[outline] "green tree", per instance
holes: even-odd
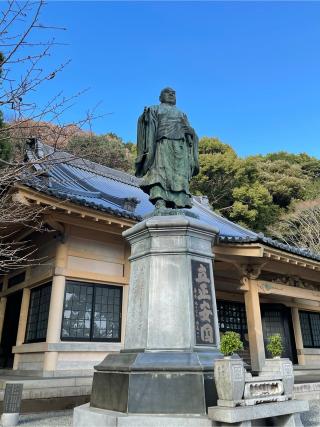
[[[87,134],[75,136],[67,145],[66,150],[77,156],[83,157],[106,166],[124,171],[131,172],[133,168],[133,157],[131,153],[131,146],[127,147],[120,137],[113,133],[108,133],[101,135]]]
[[[205,137],[200,139],[199,144],[199,153],[200,173],[192,179],[191,186],[191,191],[195,194],[202,194],[207,196],[214,209],[219,209],[232,205],[232,192],[237,182],[237,172],[239,168],[240,162],[234,150],[228,145],[223,143],[216,138]]]
[[[267,188],[258,182],[256,181],[251,185],[247,184],[234,188],[233,193],[233,199],[234,201],[232,206],[228,213],[229,218],[245,226],[248,226],[254,230],[259,231],[265,231],[268,225],[274,222],[279,214],[279,207],[274,205],[272,202],[272,197]]]
[[[293,200],[303,200],[306,195],[305,187],[309,181],[309,177],[304,174],[301,168],[301,165],[297,163],[292,163],[287,160],[283,160],[279,159],[275,160],[270,160],[265,158],[261,158],[257,165],[259,173],[258,179],[268,190],[272,196],[273,202],[275,204],[282,208],[287,208]]]

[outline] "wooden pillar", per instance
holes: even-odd
[[[65,285],[65,276],[53,276],[52,287],[50,303],[46,341],[46,342],[51,343],[56,343],[60,341],[60,337],[62,316],[64,299]]]
[[[261,316],[260,305],[258,289],[256,282],[256,280],[247,278],[247,282],[246,291],[244,292],[247,321],[249,341],[250,353],[252,369],[254,371],[260,371],[265,363],[265,352]]]
[[[30,298],[30,289],[24,287],[20,311],[20,312],[17,335],[16,344],[18,346],[23,344],[25,340],[26,329],[27,325],[28,314]],[[17,370],[19,367],[20,354],[16,353],[14,356],[13,370]]]
[[[46,343],[56,343],[60,342],[61,326],[63,311],[65,288],[65,281],[64,270],[67,264],[67,243],[59,243],[57,249],[55,267],[55,274],[53,277],[49,311],[47,332],[46,339]],[[47,351],[45,352],[43,369],[46,371],[55,371],[58,358],[58,352]]]
[[[47,334],[46,339],[46,343],[57,343],[60,341],[61,325],[62,318],[64,297],[65,287],[65,276],[54,276],[53,278],[49,312]],[[48,352],[45,353],[43,370],[48,371],[52,371],[56,369],[57,360],[58,358],[58,352]]]
[[[299,365],[305,365],[305,357],[303,351],[304,348],[303,343],[301,328],[300,321],[299,312],[298,308],[293,307],[292,309],[291,307],[292,318],[295,340],[298,362]]]
[[[5,297],[1,297],[0,302],[0,340],[1,342],[3,326],[5,313],[6,307],[7,298]]]
[[[30,298],[30,289],[24,287],[23,292],[22,300],[21,304],[19,321],[18,328],[16,344],[17,346],[23,344],[25,339],[26,329],[27,323],[28,313]]]

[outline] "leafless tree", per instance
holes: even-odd
[[[5,125],[0,127],[0,141],[8,141],[13,149],[10,158],[0,158],[0,272],[39,261],[35,255],[35,250],[28,241],[19,239],[19,232],[24,228],[39,230],[43,228],[42,219],[42,212],[40,208],[27,206],[14,198],[14,187],[28,176],[39,173],[39,168],[35,167],[34,161],[26,161],[24,154],[24,142],[27,137],[35,137],[45,133],[53,147],[63,145],[64,138],[72,132],[76,134],[83,125],[90,124],[95,115],[92,111],[74,123],[62,124],[64,113],[71,108],[83,91],[67,96],[62,91],[56,94],[42,104],[37,103],[36,91],[43,90],[63,71],[69,61],[59,64],[53,68],[47,70],[46,59],[52,55],[53,48],[61,44],[55,37],[65,28],[44,24],[42,20],[41,13],[46,4],[43,0],[35,1],[19,1],[9,0],[0,4],[0,112],[5,116]],[[42,158],[41,163],[49,162],[48,158]]]
[[[268,230],[273,236],[287,244],[306,249],[316,254],[320,254],[320,199],[315,199],[296,203],[292,211],[282,217],[278,223]]]

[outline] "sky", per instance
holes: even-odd
[[[71,62],[57,78],[51,80],[49,89],[39,89],[36,95],[41,102],[50,94],[62,89],[67,96],[85,88],[89,89],[66,114],[65,121],[77,120],[84,112],[98,104],[98,113],[106,115],[93,123],[93,130],[97,133],[115,132],[126,141],[136,142],[136,121],[145,106],[157,104],[160,90],[169,85],[177,91],[177,107],[185,112],[199,136],[214,136],[229,144],[242,156],[285,150],[293,153],[304,152],[320,158],[320,2],[190,2],[154,2],[150,1],[134,2],[77,1],[59,2],[49,1],[41,17],[44,22],[68,28],[57,36],[65,45],[56,47],[50,61],[54,64],[71,57]]]

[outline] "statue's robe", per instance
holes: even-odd
[[[189,184],[191,177],[197,174],[199,170],[198,155],[198,139],[196,133],[190,126],[186,115],[177,109],[174,105],[163,104],[146,108],[144,112],[139,118],[138,123],[137,146],[136,173],[136,177],[143,177],[141,187],[145,192],[149,194],[150,201],[155,204],[158,199],[165,200],[167,206],[177,208],[192,207],[191,200],[191,195],[189,189]]]

